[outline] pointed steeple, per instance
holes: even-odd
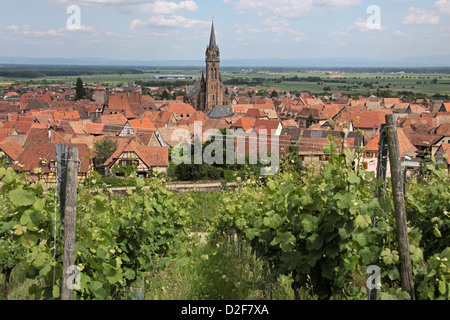
[[[212,21],[211,31],[210,40],[208,48],[211,49],[216,49],[217,47],[215,35],[214,25],[214,21]]]

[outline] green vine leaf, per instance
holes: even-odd
[[[11,202],[12,205],[17,208],[20,207],[25,206],[29,206],[31,205],[35,202],[36,198],[33,192],[34,191],[19,189],[14,189],[9,192],[9,198]]]

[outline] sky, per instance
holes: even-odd
[[[450,0],[241,0],[20,0],[0,0],[0,56],[54,58],[94,57],[118,60],[203,60],[213,19],[222,59],[320,58],[327,57],[367,58],[374,59],[390,58],[399,59],[435,55],[450,55]]]

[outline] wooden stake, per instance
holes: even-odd
[[[414,292],[414,285],[412,271],[412,267],[409,244],[405,206],[403,187],[403,183],[401,167],[400,151],[398,137],[396,121],[397,121],[397,116],[393,114],[388,114],[386,117],[386,122],[388,137],[389,155],[391,174],[393,197],[396,221],[396,230],[398,243],[399,245],[400,271],[402,290],[406,292],[410,295],[412,301],[415,299]]]
[[[78,159],[78,149],[74,147],[69,147],[68,150],[66,185],[64,215],[64,242],[63,265],[62,287],[61,298],[63,300],[73,300],[73,278],[71,270],[73,271],[73,266],[75,262],[75,251],[76,229],[76,216],[77,194]]]

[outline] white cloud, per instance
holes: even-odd
[[[402,30],[395,30],[394,32],[394,36],[395,35],[398,37],[406,37],[410,35],[409,33],[401,31]]]
[[[223,0],[232,5],[241,13],[248,12],[248,11],[255,12],[261,16],[270,15],[281,16],[287,18],[296,18],[303,17],[312,13],[317,13],[329,10],[351,6],[359,5],[362,0],[301,0],[303,1],[295,0]]]
[[[262,32],[262,29],[260,29],[252,27],[251,26],[250,24],[246,24],[243,26],[237,23],[235,23],[233,27],[235,29],[235,33],[238,34],[257,34]]]
[[[121,11],[138,13],[157,14],[174,14],[179,11],[188,11],[192,12],[198,10],[198,6],[194,0],[186,0],[179,2],[164,0],[77,0],[44,0],[60,7],[66,7],[73,4],[81,6],[103,8],[109,8],[113,7],[123,9]]]
[[[261,23],[265,27],[264,31],[272,33],[277,36],[286,36],[290,37],[295,41],[302,41],[307,39],[304,34],[292,28],[287,20],[274,16],[275,17],[270,17],[265,20]]]
[[[16,31],[20,30],[20,27],[16,25],[8,25],[10,26],[6,26],[6,28],[7,30]]]
[[[155,15],[144,21],[137,19],[133,20],[130,25],[130,29],[133,30],[139,28],[151,26],[162,27],[188,28],[197,27],[205,27],[210,25],[210,21],[205,21],[193,19],[186,18],[182,16],[174,15]]]
[[[387,29],[387,26],[380,26],[380,28],[378,29],[371,29],[369,26],[369,22],[366,20],[362,18],[358,18],[352,26],[347,27],[347,31],[351,31],[355,30],[360,32],[377,31],[382,31]]]
[[[186,11],[193,12],[198,10],[198,6],[195,2],[191,0],[185,1],[178,3],[167,1],[158,0],[151,3],[148,3],[138,6],[139,11],[143,13],[155,14],[164,15],[169,15],[174,14],[179,11]]]
[[[328,33],[328,35],[331,37],[339,37],[348,36],[351,34],[348,32],[336,30],[333,30]]]
[[[443,14],[450,15],[450,0],[439,0],[434,3],[434,6],[439,13]]]
[[[399,37],[409,36],[411,34],[407,33],[403,32],[404,31],[397,30],[395,32],[394,30],[394,35],[395,35]]]
[[[409,8],[409,13],[405,18],[403,21],[403,24],[410,25],[416,24],[417,25],[434,25],[439,23],[440,21],[440,16],[433,12],[428,11],[423,9],[412,7]]]
[[[95,35],[99,34],[98,33],[95,28],[85,25],[81,25],[79,29],[70,29],[66,27],[62,28],[54,29],[48,29],[43,31],[39,30],[34,30],[28,25],[16,26],[18,25],[10,25],[5,27],[5,29],[11,31],[16,35],[30,36],[39,37],[51,36],[56,37],[60,37],[69,36],[73,34],[73,32],[86,32]]]

